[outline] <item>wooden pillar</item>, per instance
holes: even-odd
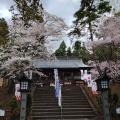
[[[63,73],[63,87],[64,85],[64,71]]]
[[[76,85],[75,81],[74,80],[74,72],[72,72],[72,84],[75,85]]]
[[[61,73],[60,71],[59,76],[60,84],[62,84],[61,80],[62,81]]]
[[[48,76],[49,85],[51,82],[50,75],[50,71],[49,74],[49,78]]]

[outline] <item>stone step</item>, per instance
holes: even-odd
[[[74,108],[72,107],[77,108],[91,108],[91,107],[88,103],[87,105],[85,104],[86,105],[81,104],[83,105],[79,104],[75,105],[77,104],[62,104],[62,107],[65,108]]]
[[[40,105],[36,104],[32,106],[32,108],[39,109],[45,108],[43,109],[48,108],[57,108],[58,106],[58,104],[50,105],[52,104],[40,104],[42,105],[38,104]],[[85,105],[87,104],[83,105],[71,104],[73,105],[67,104],[68,105],[62,104],[62,107],[65,108],[88,108],[92,109],[90,105],[89,104]]]
[[[53,106],[57,106],[58,105],[58,101],[54,102],[50,102],[44,103],[33,101],[32,104],[34,106],[49,106],[49,105]]]
[[[49,96],[55,96],[55,92],[53,93],[47,94],[48,93],[44,93],[38,94],[36,93],[35,92],[33,96],[44,96],[45,98],[46,95]]]
[[[49,109],[54,108],[58,108],[58,106],[57,105],[53,106],[51,105],[47,106],[43,105],[44,106],[32,106],[32,109]]]
[[[62,115],[77,115],[81,114],[82,115],[94,115],[94,112],[92,111],[64,111],[66,112],[62,111]]]
[[[78,99],[82,100],[86,100],[86,98],[84,97],[74,97],[62,96],[62,100],[78,100]]]
[[[62,111],[65,112],[66,111],[71,112],[75,111],[78,112],[82,111],[83,112],[90,111],[94,112],[93,111],[90,107],[88,108],[72,108],[68,107],[70,108],[62,108]]]
[[[68,93],[64,94],[62,92],[62,96],[65,97],[83,97],[81,96],[85,97],[83,93],[81,94],[82,93],[76,94],[77,93],[71,94],[73,93],[67,94]],[[39,96],[43,97],[41,96],[46,97],[55,97],[55,92],[51,94],[44,94],[46,93],[38,94],[34,94],[33,97],[39,97]]]
[[[48,103],[44,103],[38,102],[40,103],[34,102],[33,101],[32,106],[38,106],[36,107],[47,106],[58,106],[58,101],[54,102],[51,103],[49,102],[50,103],[46,102]],[[89,107],[90,106],[89,103],[83,104],[69,103],[65,102],[67,103],[62,103],[63,108],[65,105],[65,107],[76,106],[77,108],[80,107],[84,107],[82,108],[86,107]]]
[[[39,116],[39,115],[43,116],[48,115],[74,115],[72,116],[76,115],[80,115],[78,114],[83,115],[94,115],[94,112],[92,111],[75,111],[65,112],[61,111],[55,112],[57,111],[53,112],[49,111],[51,112],[41,112],[37,111],[39,112],[33,112],[34,117],[35,116]]]
[[[86,105],[90,103],[86,100],[74,100],[76,101],[71,100],[65,101],[67,100],[62,100],[62,104],[69,103],[69,104],[73,104],[77,105],[78,104],[85,105],[86,103]],[[40,101],[40,103],[44,104],[51,103],[49,104],[58,103],[58,101],[54,100],[52,101],[44,100],[42,101]],[[37,102],[39,103],[39,100],[35,100],[33,101],[34,103]]]
[[[59,111],[60,113],[60,107],[55,107],[57,108],[48,108],[42,109],[36,108],[38,109],[32,109],[32,112],[55,112]],[[71,112],[70,111],[72,112],[73,111],[85,111],[83,112],[88,111],[94,111],[90,108],[62,108],[63,113],[64,112],[67,111]]]
[[[37,112],[60,112],[60,107],[56,107],[58,108],[51,108],[39,109],[32,109],[32,113]]]
[[[36,97],[32,99],[35,101],[39,100],[44,101],[56,101],[58,99],[56,98],[48,98],[50,97],[46,98],[40,97]]]
[[[70,103],[79,104],[89,104],[89,102],[87,100],[85,101],[78,100],[74,101],[70,100],[72,101],[68,100],[70,101],[66,101],[65,100],[63,101],[62,99],[62,103],[68,103],[69,102],[70,105]]]
[[[50,103],[50,104],[54,103],[58,103],[58,100],[54,100],[50,101],[51,100],[47,101],[49,100],[44,101],[46,100],[41,101],[38,99],[37,99],[32,102],[38,102],[39,104],[39,102],[43,104]]]
[[[59,119],[63,120],[68,119],[66,120],[72,119],[70,120],[79,119],[80,120],[82,118],[92,118],[95,116],[93,115],[61,115],[63,116],[59,115],[50,115],[46,116],[47,115],[43,116],[32,116],[32,120],[44,120],[42,119],[51,120],[57,120],[57,119],[61,120]]]
[[[33,115],[32,118],[32,120],[54,120],[59,119],[60,120],[61,116],[59,115],[51,115],[45,116],[47,115],[43,116],[39,116],[41,115],[37,116]]]
[[[41,93],[39,92],[34,92],[34,95],[55,95],[55,92],[56,91],[47,93],[43,91]]]
[[[44,105],[40,104],[42,105],[37,106],[39,105],[34,105],[33,104],[32,109],[41,109],[54,108],[58,108],[58,105],[57,104],[51,105],[52,104],[47,105],[43,104]],[[71,104],[73,105],[69,104],[65,105],[66,104],[62,104],[62,108],[90,108],[92,107],[88,104],[89,105],[77,105]]]
[[[61,118],[61,116],[63,120],[71,120],[85,118],[91,118],[95,116],[94,112],[91,107],[88,101],[82,91],[80,87],[74,86],[66,86],[62,87],[62,105],[61,109],[58,105],[58,100],[55,96],[55,91],[54,87],[41,87],[36,89],[34,95],[33,94],[32,109],[32,120],[44,120],[42,119],[49,120],[56,120]]]
[[[82,93],[62,93],[62,95],[67,96],[84,96],[84,94]]]

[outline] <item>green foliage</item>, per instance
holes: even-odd
[[[32,103],[32,97],[31,93],[28,93],[27,96],[27,108],[30,108]]]
[[[113,103],[116,104],[118,103],[119,99],[118,93],[114,93],[113,96]]]
[[[58,56],[66,56],[66,45],[64,41],[63,40],[59,47],[55,52],[55,55]]]
[[[97,59],[101,62],[102,61],[109,60],[109,54],[108,54],[110,50],[109,47],[105,46],[104,47],[102,46],[98,46],[96,49],[96,55]]]
[[[17,109],[18,105],[18,103],[15,96],[10,100],[10,109],[13,110]]]
[[[119,97],[118,93],[113,93],[112,95],[111,91],[108,91],[108,102],[110,107],[110,111],[115,108],[117,104],[119,101]],[[99,108],[100,111],[102,111],[102,98],[99,94],[97,97],[96,95],[96,98]]]
[[[0,109],[4,108],[3,107],[3,102],[0,102]]]
[[[81,31],[77,28],[73,28],[75,29],[68,34],[69,36],[74,35],[78,35],[80,38],[81,34]]]
[[[81,31],[86,27],[84,26],[89,25],[89,29],[88,29],[91,35],[92,33],[93,35],[92,22],[94,21],[98,18],[99,18],[101,14],[108,12],[112,11],[111,10],[111,6],[109,6],[109,2],[104,1],[88,0],[81,0],[81,2],[79,10],[75,12],[74,17],[75,17],[75,21],[72,22],[75,23],[76,26],[75,26],[74,30],[69,33],[69,35],[78,35],[79,37],[83,34],[82,33]],[[93,39],[92,37],[91,39]],[[95,27],[95,24],[94,25]]]
[[[102,109],[102,99],[100,95],[97,95],[96,98],[98,105],[99,108],[98,108],[101,113]]]
[[[76,41],[73,46],[73,56],[80,56],[81,44],[81,42],[80,41]]]
[[[102,14],[106,12],[110,12],[112,7],[110,5],[109,7],[109,2],[104,1],[100,3],[99,2],[98,9],[98,14]]]
[[[2,45],[6,44],[7,41],[8,43],[8,36],[9,30],[8,32],[8,27],[7,23],[4,18],[0,18],[0,45]]]
[[[94,37],[93,38],[94,34],[96,38],[96,28],[98,23],[94,20],[97,20],[97,18],[101,17],[104,13],[112,11],[111,10],[111,6],[109,6],[109,2],[104,1],[102,0],[98,1],[94,0],[81,0],[81,2],[80,7],[78,11],[76,11],[74,15],[75,19],[73,22],[75,25],[75,26],[74,30],[70,31],[70,33],[68,35],[76,36],[77,34],[78,37],[85,36],[87,32],[88,34],[89,32],[89,36],[87,35],[89,40],[91,41],[95,40],[93,39]],[[97,60],[97,56],[96,55],[95,50],[93,50],[93,59],[96,60]],[[89,55],[90,59],[92,58]],[[89,30],[86,32],[84,31]],[[84,60],[87,61],[86,59]],[[87,57],[86,55],[85,59],[86,57]],[[100,73],[100,70],[99,71]]]
[[[90,54],[90,52],[85,48],[84,43],[82,47],[81,45],[81,42],[80,41],[76,41],[74,45],[73,46],[73,51],[72,55],[75,56],[80,56],[82,59],[84,63],[89,62],[87,61],[91,59],[92,61],[92,54]]]
[[[68,47],[67,51],[66,49],[66,45],[64,41],[60,44],[60,45],[58,49],[55,51],[55,55],[58,56],[80,56],[83,60],[84,63],[88,62],[88,60],[92,59],[92,54],[90,54],[90,52],[86,49],[84,45],[82,46],[81,47],[81,42],[80,41],[76,41],[73,46],[72,49],[73,47],[73,53],[70,47]]]
[[[14,6],[16,5],[17,9],[19,12],[21,16],[20,15],[20,19],[24,21],[24,25],[29,26],[30,25],[30,21],[36,21],[40,23],[43,22],[42,13],[40,13],[39,9],[43,9],[42,4],[38,1],[40,0],[14,0],[15,4],[15,5],[11,6],[10,10],[13,14],[13,20],[15,20],[17,15],[18,15],[18,13],[16,14],[14,13],[15,7]]]
[[[118,13],[115,13],[115,17],[120,17],[120,12],[116,12]]]
[[[66,52],[67,56],[72,56],[72,52],[70,47],[69,46]]]
[[[111,45],[107,44],[109,45],[104,45],[96,47],[95,52],[96,50],[96,57],[100,62],[105,61],[111,61],[109,60],[114,61],[118,59],[118,55],[115,53],[120,53],[117,51],[120,51],[119,45],[113,45],[115,44]]]
[[[98,5],[96,4],[95,6],[95,2],[97,1],[93,0],[82,0],[81,3],[80,9],[76,12],[75,11],[74,17],[76,17],[76,20],[74,21],[77,25],[78,24],[80,20],[84,20],[80,23],[83,24],[88,23],[93,21],[97,19],[96,18],[100,17],[99,14],[102,14],[106,12],[110,12],[111,10],[111,6],[109,6],[109,2],[103,1],[98,3]]]
[[[109,104],[112,103],[112,99],[113,97],[111,91],[108,91],[108,102]]]

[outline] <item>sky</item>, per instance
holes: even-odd
[[[72,25],[72,21],[74,20],[73,16],[75,12],[79,9],[80,5],[80,0],[39,0],[42,2],[43,6],[44,9],[48,12],[52,14],[54,14],[58,16],[59,17],[63,18],[67,25]],[[2,17],[6,18],[6,21],[9,21],[11,18],[11,13],[9,11],[10,6],[14,4],[14,1],[12,0],[0,0],[0,18]],[[114,5],[116,9],[119,9],[120,8],[120,0],[110,0],[112,5]],[[69,45],[70,47],[70,40],[68,38],[64,38],[66,39],[65,41],[68,47]],[[59,47],[59,43],[58,42],[54,44],[55,46]],[[117,4],[118,2],[119,4]]]
[[[75,12],[79,9],[80,5],[80,0],[40,0],[43,5],[43,7],[46,11],[50,13],[58,16],[59,17],[63,18],[67,25],[72,25],[72,21],[74,20],[73,16]],[[14,5],[14,1],[12,0],[0,0],[0,18],[3,17],[9,22],[11,19],[11,13],[9,11],[10,6],[13,5]],[[70,40],[67,39],[69,38],[63,38],[67,40],[64,40],[68,47],[69,45],[70,47]],[[57,42],[53,45],[56,46],[57,46],[58,49],[60,42],[59,43]]]
[[[73,15],[79,8],[80,4],[80,0],[39,0],[42,2],[44,9],[48,12],[52,14],[54,14],[58,16],[63,18],[68,25],[71,25],[73,20]],[[7,19],[5,20],[9,20],[11,15],[11,13],[9,11],[10,6],[14,4],[14,1],[12,0],[0,0],[0,18],[3,17]]]

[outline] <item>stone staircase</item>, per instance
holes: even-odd
[[[86,100],[86,96],[83,93],[82,89],[78,86],[63,86],[62,91],[62,118],[66,119],[70,118],[71,119],[89,118],[91,118],[95,116],[95,113],[91,107],[91,106],[87,99]]]
[[[71,120],[83,118],[92,118],[96,115],[95,114],[90,104],[86,98],[86,97],[83,93],[82,89],[78,86],[62,86],[62,105],[61,109],[58,105],[58,101],[56,97],[55,96],[55,91],[54,87],[50,86],[47,86],[43,87],[37,86],[34,93],[33,98],[32,106],[32,110],[31,114],[32,118],[29,120],[59,120],[57,119],[66,120]]]

